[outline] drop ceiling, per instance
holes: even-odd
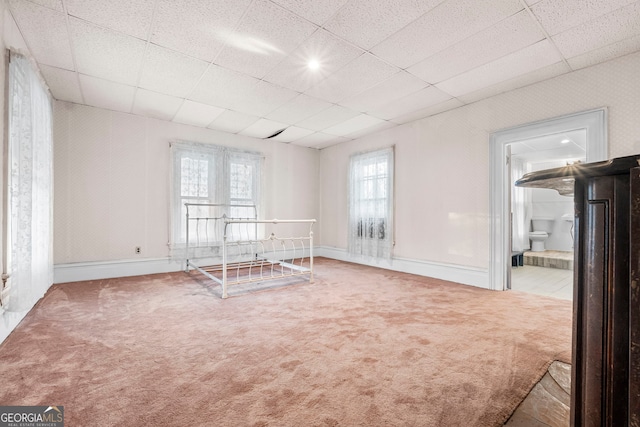
[[[553,162],[553,161],[570,162],[572,163],[577,161],[584,162],[586,158],[586,146],[587,134],[586,129],[578,129],[576,130],[546,135],[528,139],[510,144],[513,157],[520,158],[525,162],[531,164]]]
[[[8,0],[9,10],[55,99],[261,138],[285,128],[274,140],[319,149],[450,109],[500,93],[640,50],[640,1],[615,0],[172,0]],[[319,62],[319,68],[312,71],[307,65],[312,58]]]

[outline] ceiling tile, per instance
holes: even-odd
[[[636,2],[608,14],[582,24],[557,35],[552,37],[553,40],[562,53],[567,59],[587,52],[640,34],[640,2]]]
[[[360,113],[339,105],[333,105],[333,106],[309,118],[297,123],[298,126],[318,131],[322,130],[354,117]]]
[[[4,25],[4,29],[3,34],[5,47],[8,49],[12,49],[18,52],[25,52],[29,51],[29,47],[28,47],[20,30],[17,25],[15,20],[9,11],[5,11],[3,21]],[[70,46],[69,51],[70,53]]]
[[[370,134],[374,133],[397,126],[398,125],[394,123],[389,121],[383,121],[374,125],[349,134],[348,137],[355,139],[363,137]]]
[[[548,78],[640,50],[640,0],[323,0],[116,0],[96,3],[92,0],[7,0],[4,44],[32,52],[56,99],[168,119],[227,132],[262,132],[279,125],[290,127],[275,140],[323,144],[325,129],[349,139],[437,113]],[[306,66],[311,57],[320,61],[320,69],[313,72]],[[544,39],[543,27],[552,34],[553,42]]]
[[[264,79],[271,82],[303,93],[310,87],[361,55],[365,52],[320,28],[265,76]],[[308,63],[312,58],[319,61],[320,67],[316,70],[312,70],[308,67]]]
[[[525,141],[511,144],[511,154],[527,162],[537,162],[544,161],[548,162],[550,158],[561,159],[584,159],[587,134],[585,128],[570,132],[563,132],[546,135],[536,138],[528,139]],[[562,143],[563,140],[567,140],[567,143]]]
[[[356,95],[341,102],[341,105],[363,112],[372,111],[391,101],[398,99],[415,92],[429,85],[406,71],[402,71],[395,74],[388,79]]]
[[[369,49],[382,41],[439,4],[444,0],[401,1],[395,0],[380,0],[373,2],[369,0],[351,0],[334,15],[324,26],[324,28],[362,48]]]
[[[259,120],[259,117],[245,114],[230,110],[226,110],[216,118],[208,127],[212,129],[233,133],[237,133]]]
[[[436,86],[443,91],[457,97],[503,81],[508,80],[562,60],[558,53],[547,39],[521,50],[437,84]]]
[[[448,0],[443,3],[379,44],[371,50],[374,54],[402,68],[406,68],[506,18],[520,11],[523,7],[519,0]]]
[[[298,95],[297,92],[263,81],[259,81],[256,85],[253,86],[249,92],[244,95],[238,95],[233,104],[233,109],[247,114],[256,115],[262,117],[273,111]]]
[[[323,132],[339,136],[347,136],[352,133],[360,131],[364,129],[379,125],[385,121],[366,114],[361,114],[338,124],[323,130]]]
[[[261,78],[315,31],[318,27],[302,18],[266,0],[257,0],[251,7],[236,30],[227,37],[225,47],[215,61],[219,65],[257,77]]]
[[[246,50],[233,46],[227,45],[216,59],[215,63],[221,66],[258,78],[263,78],[266,74],[286,57],[285,52],[275,47],[274,45],[255,40],[251,40],[253,37],[242,35],[234,35],[240,44],[240,38],[246,39],[247,45],[259,44],[265,46],[263,51],[252,51]]]
[[[281,142],[289,143],[297,140],[314,133],[313,130],[306,129],[294,126],[289,126],[285,131],[271,139]]]
[[[224,109],[188,100],[185,100],[173,119],[174,123],[175,122],[197,126],[205,127],[214,121],[215,118],[225,111]]]
[[[532,138],[518,143],[513,144],[512,154],[524,154],[529,151],[554,151],[559,150],[565,153],[568,151],[574,154],[585,155],[586,140],[587,136],[586,129],[580,129],[575,131],[555,133]],[[565,144],[561,143],[564,139],[569,141]]]
[[[65,0],[65,5],[69,14],[87,21],[145,40],[148,38],[155,2],[154,0],[112,0],[106,1],[84,0]]]
[[[316,0],[271,0],[298,15],[318,25],[324,24],[330,17],[334,15],[337,10],[345,4],[349,0],[324,0],[320,1]]]
[[[390,120],[394,123],[399,124],[403,124],[441,113],[442,112],[454,109],[464,105],[461,101],[455,98],[452,98],[446,101],[441,102],[431,106],[412,111],[406,114],[395,117]]]
[[[266,118],[277,121],[290,124],[294,124],[315,114],[325,109],[329,108],[332,104],[300,93],[299,95],[265,116]]]
[[[565,0],[561,1],[553,0],[542,0],[534,5],[531,9],[547,33],[552,36],[576,26],[580,25],[584,22],[592,20],[610,12],[637,1],[638,0]]]
[[[74,70],[73,60],[71,50],[65,15],[54,10],[26,1],[10,0],[8,3],[12,14],[31,52],[36,58],[39,63],[70,70]]]
[[[526,86],[567,73],[571,71],[567,65],[563,62],[557,62],[557,63],[543,67],[539,69],[499,83],[478,90],[458,97],[459,100],[466,104],[474,102],[522,87]]]
[[[80,74],[79,79],[86,104],[93,106],[110,110],[119,111],[128,113],[131,112],[135,91],[134,87],[89,76]]]
[[[42,74],[47,84],[51,91],[52,95],[56,100],[65,101],[81,104],[83,103],[82,93],[81,92],[78,77],[75,72],[62,69],[41,64],[39,67]]]
[[[139,85],[146,89],[179,97],[185,97],[190,94],[207,68],[208,63],[153,44],[149,44],[143,64],[141,72]]]
[[[215,1],[207,0],[159,0],[151,41],[159,45],[164,46],[207,61],[212,61],[223,47],[225,38],[238,24],[251,0],[219,0]]]
[[[212,64],[205,73],[195,89],[188,98],[202,103],[231,109],[238,98],[246,99],[259,80]]]
[[[254,137],[263,139],[269,137],[274,133],[288,126],[286,124],[273,121],[265,119],[260,119],[254,123],[240,132],[240,134]]]
[[[526,152],[524,155],[516,155],[515,157],[523,159],[527,163],[545,163],[549,162],[549,159],[556,159],[561,161],[561,164],[565,164],[571,159],[577,160],[580,159],[584,162],[585,156],[585,151],[570,146],[568,147],[560,147],[554,150],[543,150]],[[563,161],[560,159],[567,159]]]
[[[145,50],[145,42],[139,39],[104,29],[75,18],[69,18],[70,31],[72,35],[76,61],[80,73],[91,75],[116,82],[132,85],[136,85]]]
[[[451,95],[440,90],[432,85],[411,94],[386,104],[382,107],[374,110],[371,113],[378,117],[389,119],[408,114],[417,110],[432,106],[450,99]]]
[[[62,2],[62,0],[28,0],[32,2],[48,8],[53,9],[60,12],[64,12],[64,8]]]
[[[313,96],[335,103],[347,98],[355,95],[383,81],[400,71],[397,67],[394,67],[380,60],[369,54],[365,54],[351,62],[313,87],[306,91],[307,94]]]
[[[428,82],[434,84],[472,69],[544,39],[544,35],[527,11],[522,11],[446,49],[409,68],[408,71]]]
[[[293,145],[298,145],[318,149],[324,148],[333,145],[351,140],[352,138],[343,137],[316,132],[310,135],[292,142]]]
[[[593,50],[581,55],[568,59],[568,63],[574,70],[590,66],[638,51],[640,51],[640,35],[624,40]]]
[[[135,114],[167,120],[171,120],[175,115],[183,102],[182,99],[138,88],[136,92],[132,112]]]

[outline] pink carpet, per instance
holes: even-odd
[[[571,342],[571,302],[513,292],[495,292],[433,279],[318,258],[315,285],[307,282],[221,300],[213,284],[194,275],[175,273],[55,285],[0,347],[0,405],[64,405],[67,426],[423,426],[501,426],[554,359],[570,362]]]

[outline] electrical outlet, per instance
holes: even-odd
[[[135,246],[135,252],[136,254],[140,254],[141,252],[141,247],[137,246],[136,248]]]

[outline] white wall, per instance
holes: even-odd
[[[315,150],[292,145],[229,134],[212,130],[64,102],[56,102],[54,109],[54,166],[55,194],[54,219],[54,255],[56,267],[56,282],[75,279],[60,273],[79,263],[92,263],[84,266],[96,270],[110,263],[166,259],[169,254],[168,246],[169,236],[170,153],[169,142],[173,140],[183,140],[222,145],[261,152],[265,155],[264,184],[262,191],[264,206],[263,215],[268,218],[313,218],[318,216],[318,196],[319,152]],[[143,248],[140,256],[133,253],[136,246]]]
[[[448,267],[440,277],[454,279],[458,267],[475,269],[478,274],[468,282],[484,287],[489,263],[489,137],[492,132],[505,128],[581,111],[603,107],[609,107],[609,157],[616,157],[640,153],[640,52],[509,92],[395,128],[322,150],[321,155],[321,230],[320,243],[332,254],[344,253],[347,243],[347,180],[348,158],[352,153],[396,144],[396,239],[395,256],[428,266],[424,270],[428,273],[430,266]]]

